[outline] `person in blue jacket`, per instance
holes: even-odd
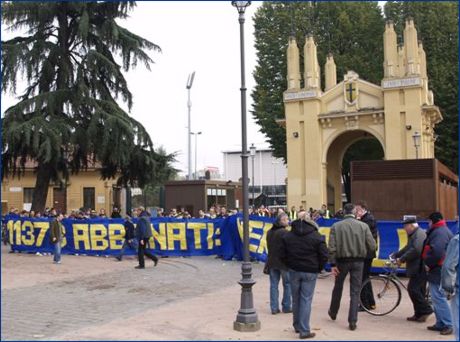
[[[148,257],[154,262],[154,266],[156,266],[158,262],[158,258],[147,250],[147,247],[149,243],[149,239],[153,236],[152,229],[149,217],[149,213],[142,206],[138,210],[140,213],[137,225],[136,233],[137,239],[139,243],[138,249],[138,253],[139,265],[134,268],[139,269],[144,269],[145,265],[144,254]]]
[[[458,342],[459,339],[459,308],[460,304],[459,287],[459,274],[458,270],[459,264],[459,232],[450,240],[447,250],[446,255],[441,272],[441,286],[446,293],[448,300],[450,297],[451,310],[453,321],[455,338]]]

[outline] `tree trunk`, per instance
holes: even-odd
[[[51,174],[50,169],[47,164],[40,163],[38,168],[35,186],[34,190],[31,210],[43,213],[45,209],[48,192],[50,182],[51,178]]]

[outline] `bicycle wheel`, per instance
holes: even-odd
[[[401,291],[399,285],[393,280],[387,277],[383,276],[372,276],[362,283],[361,292],[365,286],[371,285],[373,291],[375,303],[375,308],[367,308],[361,301],[361,293],[360,298],[361,305],[365,311],[372,315],[379,316],[383,316],[388,314],[395,310],[396,307],[400,304],[401,298]]]

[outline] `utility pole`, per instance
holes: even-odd
[[[188,141],[188,172],[187,179],[190,180],[192,179],[192,162],[191,141],[191,106],[192,106],[190,94],[191,88],[192,87],[195,74],[195,72],[194,72],[189,75],[186,86],[186,88],[188,92],[188,99],[187,103],[188,111],[188,135],[187,133]]]

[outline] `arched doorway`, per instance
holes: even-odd
[[[341,208],[343,203],[351,200],[350,193],[350,162],[358,160],[380,160],[384,159],[385,155],[383,144],[372,134],[363,130],[353,130],[351,131],[346,131],[336,137],[330,145],[327,151],[327,161],[326,165],[327,179],[327,205],[330,210],[336,212]]]

